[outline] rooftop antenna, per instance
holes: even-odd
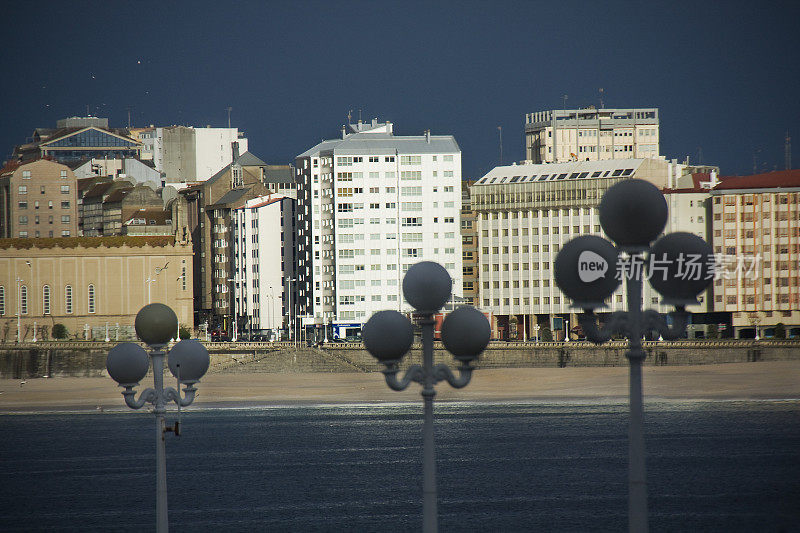
[[[698,165],[702,165],[702,148],[700,145],[698,148]]]
[[[362,109],[359,109],[359,117],[358,119],[360,123],[362,120]]]
[[[499,161],[501,167],[503,164],[503,158],[502,137],[502,126],[498,126],[497,128],[499,132]]]
[[[232,107],[228,106],[230,107],[225,108],[227,109],[228,117],[228,127],[230,130],[231,126],[231,115]]]
[[[787,128],[786,132],[785,143],[785,170],[789,170],[792,168],[791,157],[791,138],[789,135],[789,131]]]
[[[563,109],[565,110],[567,109],[566,104],[567,98],[568,100],[568,96],[569,95],[565,94],[562,96],[563,104]]]
[[[599,90],[599,98],[600,108],[603,109],[604,107],[603,96],[604,92],[604,88],[600,87]]]
[[[128,121],[127,126],[129,130],[131,127],[131,106],[127,106],[127,111]]]
[[[351,109],[347,112],[348,124],[351,124],[352,122],[352,114],[353,110]]]
[[[86,104],[86,116],[89,117],[90,115],[90,110],[89,112],[90,105],[88,104]]]

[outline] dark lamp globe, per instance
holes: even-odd
[[[444,347],[458,360],[467,363],[477,358],[490,342],[491,328],[485,315],[476,308],[469,306],[459,308],[448,314],[442,325],[441,336]]]
[[[121,385],[130,386],[134,386],[146,376],[150,365],[150,357],[142,347],[137,344],[129,342],[125,342],[115,346],[109,351],[106,363],[106,367],[110,377]]]
[[[698,304],[697,295],[707,288],[712,282],[714,277],[715,259],[712,247],[703,239],[696,235],[685,232],[676,232],[664,236],[654,244],[645,263],[650,283],[663,297],[664,304],[679,306],[694,305]]]
[[[664,230],[668,216],[668,207],[665,197],[656,186],[649,182],[639,179],[626,179],[610,187],[603,196],[598,207],[600,224],[607,235],[624,251],[643,251]]]
[[[366,323],[362,330],[362,339],[365,347],[369,353],[383,363],[397,362],[408,352],[413,343],[414,337],[412,324],[407,317],[396,311],[387,310],[375,313]]]
[[[437,312],[449,299],[452,291],[452,280],[446,269],[436,262],[424,261],[412,265],[404,277],[402,286],[405,299],[420,313],[429,314]]]
[[[172,347],[168,354],[168,365],[172,374],[182,382],[193,383],[198,381],[207,372],[210,362],[208,351],[199,341],[192,339],[183,339]]]
[[[584,235],[568,241],[559,252],[554,263],[554,275],[556,284],[562,292],[578,306],[585,309],[604,307],[604,300],[611,296],[621,283],[617,276],[618,252],[612,243],[598,236]]]
[[[142,308],[137,314],[135,320],[135,330],[138,336],[142,341],[151,346],[167,344],[172,337],[176,335],[178,324],[177,316],[171,308],[161,303],[152,303]]]

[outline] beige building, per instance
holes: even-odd
[[[460,221],[462,244],[462,280],[464,303],[475,306],[479,306],[478,290],[479,282],[478,276],[479,270],[479,254],[476,213],[472,208],[469,188],[474,184],[476,180],[462,180],[462,203]]]
[[[78,224],[77,207],[77,182],[74,174],[68,166],[49,160],[42,159],[23,164],[9,162],[0,172],[0,238],[54,238],[76,236]]]
[[[659,121],[657,108],[627,109],[599,109],[592,107],[568,110],[551,110],[525,114],[526,160],[532,163],[545,163],[579,161],[593,161],[613,159],[660,158],[659,143]]]
[[[175,237],[84,237],[57,239],[0,239],[0,342],[16,342],[18,315],[22,342],[50,338],[54,324],[66,325],[70,338],[103,340],[107,338],[113,340],[132,337],[135,315],[148,301],[165,303],[175,311],[181,324],[193,329],[192,296],[192,245],[188,239],[176,242]]]
[[[800,170],[788,170],[748,176],[724,178],[711,192],[713,221],[713,244],[716,253],[724,256],[726,265],[725,274],[714,283],[714,311],[731,313],[732,324],[736,338],[768,337],[774,334],[775,325],[782,323],[786,328],[787,335],[800,336]]]
[[[511,340],[536,338],[538,330],[549,327],[557,340],[563,339],[566,322],[573,328],[577,323],[572,305],[555,285],[553,264],[558,252],[566,242],[580,235],[604,235],[599,222],[598,204],[605,191],[614,184],[624,179],[637,178],[644,179],[663,189],[675,185],[683,170],[682,166],[659,159],[618,159],[614,160],[547,164],[526,164],[497,167],[478,180],[470,189],[472,209],[477,213],[476,228],[478,243],[479,288],[477,306],[483,311],[491,314],[493,335],[498,338]],[[645,307],[663,311],[670,310],[660,304],[661,297],[646,283],[643,296]],[[607,311],[625,310],[625,291],[622,285],[609,300]],[[667,227],[668,231],[684,230],[679,216]],[[701,312],[706,308],[698,306],[691,311]],[[703,208],[699,205],[696,212],[702,216]]]

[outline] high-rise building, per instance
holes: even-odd
[[[462,295],[462,265],[459,217],[461,202],[461,151],[454,138],[448,135],[394,136],[392,124],[374,121],[343,127],[341,139],[326,140],[296,157],[297,180],[303,185],[298,198],[298,260],[297,293],[301,315],[317,323],[333,326],[335,337],[359,335],[362,324],[376,311],[388,309],[410,312],[411,308],[403,299],[401,284],[404,272],[413,264],[425,260],[440,262],[454,279],[454,295]]]
[[[737,338],[773,336],[778,323],[784,324],[787,335],[800,336],[800,170],[787,170],[747,176],[723,177],[711,192],[713,221],[713,244],[715,252],[723,257],[725,264],[724,275],[714,281],[714,310],[731,314],[733,333]]]
[[[615,160],[544,164],[523,164],[497,167],[478,180],[470,189],[472,208],[477,214],[477,230],[479,262],[478,287],[479,308],[491,314],[493,334],[498,338],[512,339],[535,338],[539,330],[547,327],[561,340],[568,321],[572,330],[577,323],[571,304],[554,283],[554,261],[561,247],[572,238],[582,235],[604,235],[600,225],[597,207],[605,191],[619,181],[632,178],[644,179],[661,188],[674,187],[683,172],[682,165],[656,159],[617,159]],[[670,310],[660,304],[661,298],[646,283],[643,295],[645,307],[665,311]],[[625,310],[624,283],[608,301],[608,311]],[[666,231],[687,231],[680,223],[684,216],[677,216]],[[708,305],[706,296],[701,294],[701,304],[693,311],[704,311]],[[697,215],[701,217],[705,209],[698,205]]]
[[[595,161],[613,159],[656,158],[660,156],[659,145],[659,120],[657,108],[626,109],[612,109],[588,107],[580,109],[542,111],[525,115],[526,161],[533,163],[556,163],[574,161]]]
[[[288,297],[291,293],[288,284],[295,275],[295,237],[296,199],[280,195],[272,195],[254,198],[233,210],[234,248],[234,313],[236,317],[237,331],[239,338],[244,334],[276,338],[281,330],[292,331],[292,337],[296,337],[299,331],[297,318],[289,314],[292,304]]]

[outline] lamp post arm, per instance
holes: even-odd
[[[140,409],[147,403],[155,404],[157,394],[154,388],[148,388],[142,391],[138,399],[135,398],[136,393],[131,385],[127,385],[122,393],[126,404],[133,409]]]
[[[596,344],[602,344],[610,340],[615,333],[626,331],[628,319],[627,313],[619,311],[612,314],[609,321],[601,327],[598,327],[596,317],[593,310],[587,310],[578,315],[578,320],[581,327],[588,340]]]
[[[184,394],[183,398],[175,388],[169,387],[165,388],[164,392],[166,401],[171,401],[183,407],[186,407],[192,404],[195,398],[197,389],[192,384],[184,383],[185,386],[183,390]]]
[[[420,365],[413,365],[408,369],[403,377],[399,381],[397,377],[399,370],[396,363],[389,363],[382,372],[385,376],[385,381],[390,388],[396,391],[401,391],[406,389],[412,381],[420,383],[424,383],[424,371]]]
[[[669,314],[673,319],[673,323],[672,327],[668,326],[664,315],[654,310],[647,310],[643,312],[645,325],[647,330],[655,330],[666,340],[673,340],[681,338],[685,332],[688,324],[689,314],[684,309],[680,308]]]
[[[447,381],[453,388],[462,388],[469,384],[474,369],[475,368],[468,364],[463,364],[457,368],[459,374],[457,378],[447,364],[441,363],[434,366],[434,378],[436,382],[443,381]]]

